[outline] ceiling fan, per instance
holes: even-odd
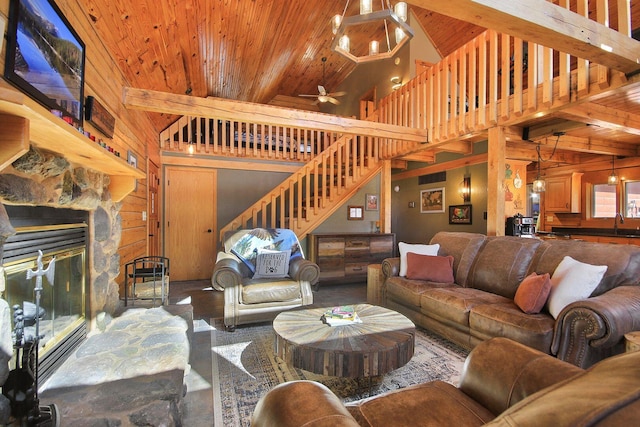
[[[298,96],[305,97],[314,97],[318,99],[313,103],[324,103],[329,102],[335,105],[339,105],[340,101],[336,97],[342,96],[347,93],[343,91],[335,92],[331,93],[327,92],[324,86],[325,76],[325,64],[328,58],[324,57],[322,58],[323,68],[323,85],[318,85],[318,95],[313,95],[301,94]]]

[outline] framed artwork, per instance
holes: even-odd
[[[379,210],[378,199],[379,201],[378,194],[366,194],[366,198],[365,209],[368,211],[375,211]]]
[[[364,213],[363,215],[364,207],[362,206],[354,206],[350,205],[352,206],[348,206],[348,220],[363,220],[363,219]]]
[[[445,213],[445,190],[443,186],[439,188],[434,188],[420,191],[420,213]]]
[[[472,224],[472,205],[450,205],[449,208],[449,224]]]
[[[137,158],[135,154],[130,150],[128,150],[128,153],[127,162],[135,168],[137,169]]]

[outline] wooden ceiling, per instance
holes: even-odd
[[[79,0],[109,50],[119,65],[132,87],[200,97],[211,96],[258,103],[268,103],[277,96],[293,96],[317,93],[317,85],[323,82],[328,90],[338,86],[355,68],[356,64],[331,50],[333,36],[330,25],[331,16],[344,12],[345,0],[325,0],[321,2],[304,0],[139,0],[132,2],[105,0]],[[424,30],[442,56],[446,56],[484,30],[472,24],[423,9],[410,6]],[[152,114],[157,128],[162,130],[175,120],[175,116]],[[352,0],[346,15],[358,14],[359,1]],[[324,81],[321,57],[327,57]]]

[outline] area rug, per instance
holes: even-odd
[[[211,330],[214,419],[214,426],[249,426],[251,414],[261,396],[278,384],[288,381],[303,379],[317,381],[327,386],[345,402],[357,400],[375,394],[437,379],[456,385],[468,351],[439,337],[431,332],[417,328],[414,356],[408,364],[381,377],[373,378],[370,385],[369,379],[351,379],[323,376],[290,367],[274,354],[273,348],[275,336],[270,323],[239,327],[233,332],[226,332],[220,319],[212,319],[210,324],[215,326]]]

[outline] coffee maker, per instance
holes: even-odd
[[[517,214],[512,217],[508,217],[506,220],[506,226],[505,233],[506,235],[524,237],[532,237],[535,233],[535,222],[533,217],[525,217],[520,214]]]

